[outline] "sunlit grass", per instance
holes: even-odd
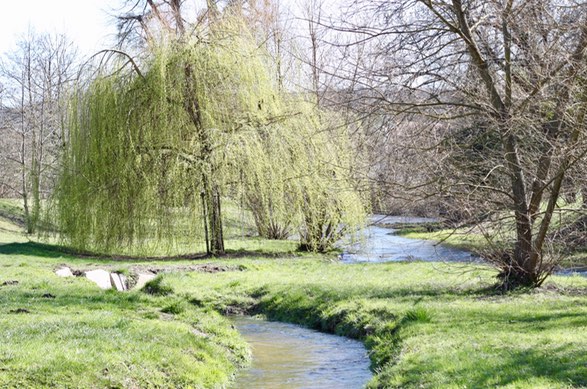
[[[321,330],[361,339],[368,345],[375,373],[371,387],[463,387],[562,388],[587,386],[587,278],[577,277],[551,277],[542,289],[501,295],[493,290],[496,272],[488,266],[415,262],[347,265],[335,261],[333,256],[294,253],[297,242],[232,237],[226,241],[232,256],[226,259],[206,259],[206,263],[229,267],[234,271],[207,273],[179,271],[163,275],[159,282],[169,293],[151,295],[136,291],[121,293],[100,290],[84,278],[61,279],[54,275],[54,269],[64,263],[75,269],[104,268],[130,274],[135,266],[183,266],[201,263],[187,260],[146,262],[78,257],[54,246],[30,242],[18,232],[0,230],[0,285],[9,280],[0,290],[0,387],[220,387],[228,383],[236,367],[245,363],[248,351],[241,338],[218,313],[242,312],[261,313],[272,319],[299,323]]]
[[[565,387],[587,385],[587,339],[583,335],[587,330],[587,279],[579,277],[553,277],[545,288],[537,291],[502,295],[492,292],[495,272],[487,267],[479,266],[420,263],[400,263],[347,265],[317,259],[266,260],[242,260],[238,262],[248,270],[242,272],[211,274],[175,274],[168,277],[169,284],[186,294],[196,306],[209,306],[221,311],[240,310],[263,313],[273,319],[295,322],[326,331],[364,339],[371,349],[371,357],[378,374],[372,383],[373,387],[474,387],[505,386],[529,388],[540,387]]]
[[[229,382],[237,366],[245,363],[248,353],[246,346],[228,321],[213,311],[194,307],[174,295],[161,297],[151,296],[139,291],[123,293],[102,290],[84,278],[58,278],[53,269],[65,263],[77,269],[102,267],[128,268],[131,264],[77,258],[49,251],[42,245],[0,245],[0,379],[0,388],[72,387],[122,387],[126,388],[151,387],[219,387]],[[169,311],[168,306],[182,305],[182,310]]]

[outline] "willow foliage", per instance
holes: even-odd
[[[281,95],[271,79],[262,54],[251,39],[240,28],[232,33],[228,30],[210,35],[207,41],[197,40],[164,44],[157,48],[142,75],[119,73],[97,77],[88,88],[79,91],[71,106],[70,138],[56,195],[56,217],[66,243],[80,249],[105,252],[160,253],[201,250],[203,240],[205,194],[212,186],[221,198],[243,198],[255,216],[260,234],[269,237],[270,226],[279,226],[287,232],[300,229],[305,243],[323,239],[316,226],[331,223],[332,228],[340,232],[343,225],[352,225],[361,220],[363,210],[359,196],[351,187],[347,174],[351,161],[342,157],[349,154],[348,136],[310,104],[298,101],[293,102]],[[321,250],[320,243],[312,243],[310,249]]]
[[[290,107],[283,122],[238,135],[238,146],[232,151],[241,167],[241,192],[254,216],[259,235],[268,238],[286,238],[291,232],[298,231],[302,239],[302,247],[314,251],[324,251],[330,249],[343,233],[360,223],[364,215],[363,202],[353,185],[353,180],[350,174],[353,164],[351,146],[345,126],[328,113],[320,112],[309,102],[290,101],[285,104]]]

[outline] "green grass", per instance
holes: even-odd
[[[80,259],[49,250],[46,246],[29,243],[0,245],[0,344],[0,388],[72,387],[96,388],[194,387],[219,387],[229,383],[237,367],[246,363],[249,353],[246,345],[227,320],[214,311],[193,306],[177,295],[152,296],[140,291],[121,293],[101,290],[84,278],[57,278],[53,270],[61,264],[67,264],[76,269],[107,268],[125,271],[131,263]]]
[[[269,248],[257,240],[258,254],[234,253],[231,258],[205,261],[230,270],[216,273],[178,271],[161,275],[152,290],[159,293],[102,291],[84,278],[58,278],[53,271],[64,263],[77,270],[101,267],[129,275],[138,266],[169,267],[198,265],[201,261],[121,261],[76,257],[55,246],[19,240],[23,236],[9,231],[0,232],[0,245],[0,387],[221,387],[229,383],[236,367],[246,365],[249,349],[221,313],[260,313],[271,319],[298,323],[321,330],[360,339],[368,346],[375,375],[369,386],[376,388],[464,387],[555,388],[587,387],[587,279],[578,277],[551,277],[542,289],[505,294],[494,293],[495,271],[483,266],[418,262],[346,265],[323,255],[291,255],[288,242],[273,242]],[[287,253],[276,257],[263,255],[282,251]]]
[[[398,231],[398,234],[411,239],[432,240],[447,246],[479,253],[487,249],[489,245],[485,237],[481,234],[472,232],[467,229],[448,230],[448,229],[431,232],[422,231],[421,229],[407,229]],[[587,252],[583,251],[576,251],[568,254],[564,253],[563,248],[556,248],[555,255],[557,255],[557,261],[560,267],[565,268],[587,268]]]
[[[420,229],[411,229],[407,230],[399,230],[397,234],[412,239],[416,239],[431,240],[439,242],[447,246],[472,251],[476,251],[481,250],[487,247],[487,240],[480,234],[476,234],[463,230],[445,229],[432,232],[423,231]]]
[[[0,198],[0,217],[8,218],[13,219],[24,219],[24,213],[23,204],[21,199],[16,199]]]
[[[0,243],[17,242],[23,242],[27,240],[23,233],[24,229],[24,211],[22,208],[21,201],[17,199],[8,199],[0,198]]]
[[[299,323],[321,330],[361,339],[370,347],[373,367],[377,374],[371,383],[371,387],[487,387],[500,386],[522,388],[551,387],[581,387],[587,385],[587,316],[587,280],[579,277],[553,277],[545,288],[535,291],[502,295],[493,293],[490,288],[494,283],[495,271],[483,267],[422,263],[401,263],[345,265],[316,259],[268,260],[249,260],[238,261],[248,270],[241,272],[206,274],[191,273],[169,275],[166,280],[175,290],[179,290],[196,306],[228,312],[241,311],[264,314],[271,319]]]

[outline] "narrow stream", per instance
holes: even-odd
[[[250,345],[253,352],[252,366],[241,371],[236,379],[235,388],[241,389],[264,388],[272,389],[293,388],[313,388],[352,389],[364,387],[372,375],[369,369],[369,359],[366,350],[361,342],[338,336],[322,333],[291,324],[259,320],[249,317],[234,317],[233,321],[235,326]]]
[[[343,241],[339,246],[345,249],[340,259],[346,263],[369,262],[388,262],[417,260],[435,262],[468,262],[485,263],[482,259],[469,251],[448,247],[433,241],[406,238],[396,234],[396,229],[378,226],[377,224],[388,224],[403,223],[416,224],[436,221],[436,219],[416,217],[409,217],[378,215],[371,215],[369,225],[361,231],[362,235],[358,242]],[[565,276],[578,276],[587,277],[587,268],[580,268],[559,269],[553,274]]]
[[[235,389],[266,388],[270,389],[295,388],[355,389],[364,387],[372,375],[369,369],[369,360],[366,350],[361,342],[342,337],[318,332],[291,324],[258,320],[248,317],[234,317],[232,322],[251,346],[253,353],[253,361],[251,367],[240,372],[236,379]],[[341,242],[340,246],[345,250],[341,256],[342,261],[347,263],[421,260],[426,261],[471,262],[483,262],[480,258],[467,251],[443,246],[431,241],[405,238],[396,234],[393,228],[379,227],[376,223],[425,223],[435,219],[373,215],[369,226],[362,231],[363,235],[359,242]],[[556,273],[562,275],[578,275],[587,276],[587,271],[566,269]]]
[[[376,223],[392,224],[397,223],[422,223],[435,221],[435,219],[378,215],[372,215],[370,219],[370,225],[362,231],[359,241],[354,243],[344,242],[342,246],[346,246],[346,250],[341,256],[343,262],[351,263],[358,262],[382,262],[415,260],[432,261],[471,262],[480,261],[480,258],[467,251],[444,246],[432,241],[406,238],[395,234],[396,229],[377,226]]]

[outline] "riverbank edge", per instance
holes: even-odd
[[[584,301],[585,290],[583,280],[578,280],[579,290],[565,279],[559,277],[543,289],[502,293],[491,287],[491,269],[481,269],[484,281],[471,283],[455,289],[440,287],[438,291],[440,299],[448,297],[445,305],[436,306],[430,303],[437,292],[423,290],[395,297],[385,292],[380,297],[376,297],[380,292],[363,294],[356,291],[340,294],[327,285],[321,286],[308,279],[301,279],[292,285],[291,280],[275,283],[270,276],[273,270],[285,264],[264,265],[265,260],[244,264],[249,270],[232,275],[227,273],[209,278],[170,275],[170,286],[177,281],[186,285],[190,284],[197,288],[181,291],[190,303],[200,307],[211,308],[225,315],[245,314],[250,315],[260,315],[269,320],[297,324],[312,329],[362,341],[368,350],[374,376],[366,388],[415,387],[431,387],[430,376],[420,381],[410,367],[414,357],[411,350],[423,339],[439,336],[454,322],[474,323],[483,312],[487,301],[499,310],[488,315],[497,314],[499,323],[511,305],[502,311],[498,306],[512,302],[520,306],[513,309],[525,317],[519,321],[514,313],[508,319],[508,323],[524,323],[527,315],[534,319],[534,299],[557,299]],[[542,377],[521,375],[520,380],[527,383],[516,387],[527,388],[550,381],[553,387],[560,387],[558,373],[550,372]],[[394,269],[408,271],[414,265],[436,272],[428,263],[414,264],[384,264],[375,266],[385,272]],[[469,305],[463,307],[462,314],[473,315],[459,318],[459,313],[447,316],[438,309],[453,309],[462,302]],[[249,282],[246,274],[250,272],[264,272],[268,277],[264,280]],[[465,376],[451,377],[450,369],[445,379],[458,378],[461,383],[474,382],[473,377]],[[463,333],[463,337],[487,336],[476,331]],[[324,271],[329,267],[338,268],[343,266],[325,262],[320,268]],[[548,313],[549,303],[539,307],[541,314]],[[359,273],[364,266],[356,265],[351,273]],[[560,366],[561,361],[552,361],[552,366]],[[570,316],[570,306],[562,309]],[[321,273],[325,277],[332,277],[336,274]],[[466,265],[470,272],[477,267]],[[584,382],[573,377],[571,382]],[[471,356],[465,356],[467,362],[471,361]]]
[[[315,304],[308,305],[306,300],[280,293],[272,294],[267,290],[260,288],[244,296],[240,304],[220,298],[215,300],[204,301],[192,298],[188,301],[197,307],[204,308],[211,306],[215,311],[227,318],[234,316],[259,316],[266,320],[293,324],[324,333],[331,334],[357,340],[363,343],[368,353],[370,361],[370,367],[373,377],[367,385],[366,389],[378,389],[387,388],[385,380],[381,380],[379,376],[385,366],[396,362],[400,356],[403,338],[401,332],[417,322],[428,323],[432,318],[424,307],[417,307],[408,311],[390,315],[384,312],[365,312],[359,304],[345,307],[325,301],[315,300]],[[236,368],[246,369],[249,365],[241,365]]]
[[[386,386],[380,382],[377,376],[384,366],[399,357],[402,339],[400,335],[402,327],[414,321],[419,321],[419,312],[426,316],[424,311],[415,311],[405,315],[386,325],[384,330],[377,331],[367,323],[360,323],[349,320],[350,316],[359,312],[342,311],[337,314],[328,314],[317,307],[300,307],[294,312],[284,309],[267,309],[260,303],[246,309],[240,306],[229,306],[218,312],[227,318],[237,315],[255,317],[259,316],[267,320],[297,325],[324,333],[344,337],[362,342],[368,352],[370,363],[370,369],[374,376],[365,388],[373,389],[385,388]],[[239,369],[245,369],[250,367],[250,362],[245,365],[236,366]]]
[[[396,235],[411,239],[425,240],[438,243],[443,246],[461,250],[469,251],[476,254],[480,253],[490,248],[488,242],[483,235],[472,232],[470,227],[466,230],[442,228],[442,225],[438,223],[430,223],[434,228],[427,230],[425,226],[420,226],[411,224],[405,225],[400,224],[388,225],[380,225],[386,228],[393,228]],[[587,271],[587,251],[580,250],[563,254],[558,266],[560,270],[572,270],[584,272]]]

